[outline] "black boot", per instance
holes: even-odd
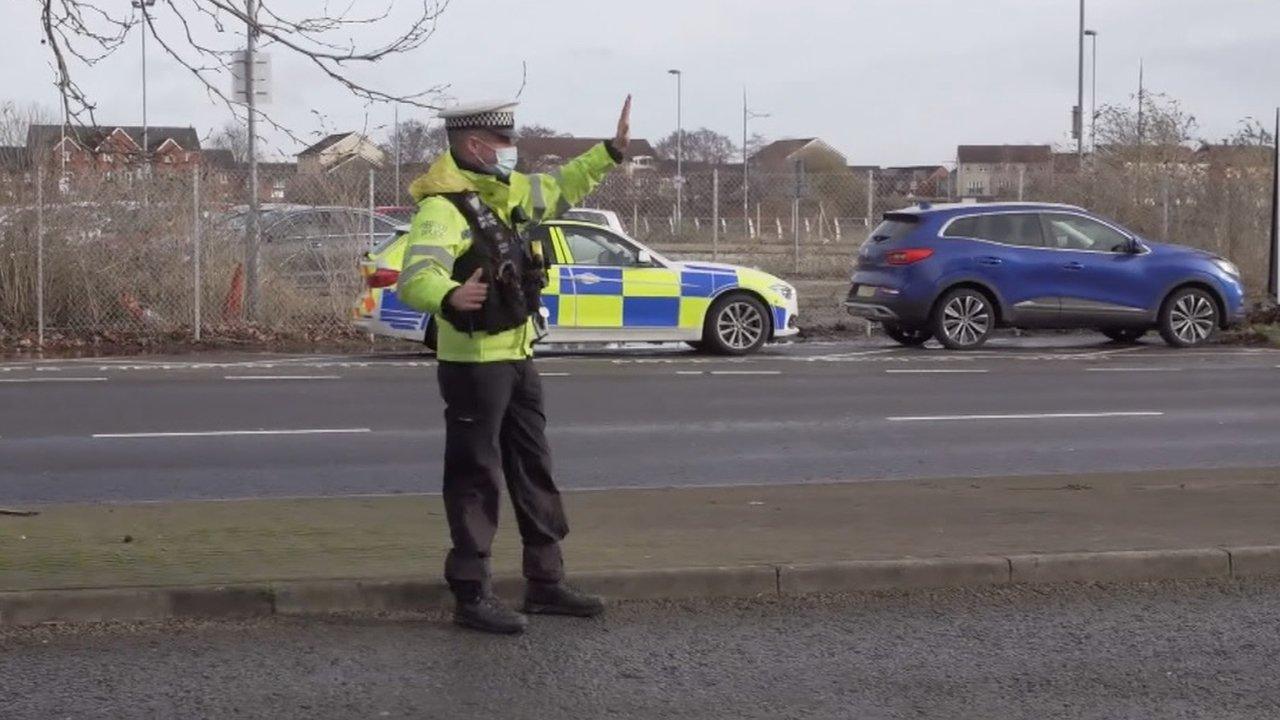
[[[496,596],[486,593],[473,600],[458,599],[455,609],[454,622],[461,626],[485,632],[500,634],[519,634],[525,630],[527,623],[525,616],[503,605]]]
[[[604,601],[599,597],[583,593],[564,583],[541,583],[532,581],[528,583],[523,610],[529,614],[548,614],[581,617],[594,617],[603,613],[605,609]]]

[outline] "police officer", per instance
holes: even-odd
[[[498,603],[490,588],[490,551],[498,520],[500,485],[504,476],[523,543],[523,573],[527,581],[523,612],[592,617],[604,612],[603,601],[565,585],[560,543],[568,530],[545,435],[542,386],[533,361],[532,345],[542,324],[539,296],[547,281],[542,249],[523,234],[527,225],[558,216],[588,194],[622,159],[629,143],[630,95],[626,98],[613,140],[598,144],[552,173],[526,175],[515,171],[514,103],[479,103],[443,111],[450,149],[409,186],[417,207],[396,291],[403,303],[434,316],[437,327],[438,382],[445,405],[446,438],[443,496],[453,544],[445,563],[445,576],[456,599],[455,622],[466,627],[497,633],[520,633],[526,626],[525,616]]]

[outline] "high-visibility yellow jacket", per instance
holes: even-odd
[[[519,206],[531,223],[557,217],[590,193],[617,162],[603,142],[551,173],[527,175],[513,172],[506,180],[460,168],[448,151],[411,184],[410,191],[419,208],[412,221],[397,289],[398,299],[416,310],[433,314],[438,330],[437,356],[440,360],[456,362],[492,362],[531,358],[535,333],[532,317],[523,327],[495,334],[480,332],[470,334],[457,330],[439,314],[446,295],[460,284],[451,277],[454,261],[465,253],[472,245],[471,230],[465,217],[443,193],[474,192],[509,227],[512,223],[512,211]]]

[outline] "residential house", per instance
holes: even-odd
[[[220,149],[204,150],[204,162],[206,167],[204,192],[218,194],[234,204],[243,204],[247,195],[249,180],[249,167],[247,163],[236,161],[230,150]],[[260,162],[258,164],[258,198],[261,203],[281,203],[292,197],[293,186],[298,174],[297,164],[290,162]]]
[[[926,165],[922,166],[906,166],[888,167],[881,169],[875,174],[877,195],[897,196],[910,199],[921,198],[941,198],[950,196],[950,173],[947,167],[940,165]]]
[[[1236,178],[1258,176],[1269,176],[1272,171],[1276,149],[1270,146],[1252,145],[1205,144],[1195,152],[1199,164],[1213,174],[1232,179]]]
[[[798,165],[803,167],[806,173],[814,173],[837,169],[846,169],[848,165],[847,158],[832,146],[818,138],[801,138],[775,141],[763,147],[750,157],[748,161],[752,172],[761,173],[794,173]]]
[[[522,172],[537,172],[551,170],[578,156],[604,140],[600,138],[556,137],[544,137],[533,136],[518,138],[517,143],[519,162],[517,167]],[[628,173],[640,170],[653,170],[658,162],[658,154],[649,141],[645,139],[633,139],[630,143],[623,169]]]
[[[387,155],[379,146],[363,134],[352,131],[331,134],[299,153],[297,157],[297,170],[299,174],[315,175],[353,169],[357,170],[380,169],[388,165]]]
[[[147,127],[145,134],[140,126],[109,126],[89,127],[33,124],[28,129],[25,149],[30,161],[40,161],[47,169],[56,168],[60,172],[64,167],[72,176],[91,172],[107,179],[119,177],[135,177],[147,171],[185,171],[201,162],[201,150],[199,138],[193,127]]]
[[[1051,145],[959,145],[957,151],[956,194],[963,198],[989,199],[1018,197],[1019,187],[1043,182],[1052,177],[1054,170],[1054,154]]]

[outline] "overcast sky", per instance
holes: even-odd
[[[651,0],[634,3],[599,0],[454,0],[427,47],[360,73],[360,77],[394,93],[446,82],[457,99],[511,96],[520,86],[522,60],[529,66],[518,122],[545,124],[577,135],[610,135],[624,94],[634,93],[633,136],[656,139],[675,129],[677,88],[668,68],[683,69],[683,121],[686,129],[707,126],[741,141],[743,86],[753,108],[771,116],[752,121],[752,130],[771,138],[821,136],[858,164],[917,164],[952,161],[959,143],[1067,143],[1070,107],[1075,103],[1077,0]],[[1244,116],[1270,117],[1280,100],[1280,0],[1090,0],[1087,24],[1099,31],[1097,104],[1129,102],[1136,89],[1140,57],[1145,59],[1148,88],[1173,95],[1200,119],[1200,134],[1214,140],[1231,133]],[[275,102],[267,110],[306,139],[324,131],[369,128],[376,138],[391,121],[390,107],[366,107],[294,56],[273,51]],[[0,5],[0,98],[56,105],[47,49],[41,45],[37,2],[8,0]],[[229,111],[211,102],[192,79],[152,44],[149,65],[150,124],[193,125],[204,133],[230,120]],[[78,81],[97,99],[102,124],[139,124],[141,115],[140,49],[136,32],[115,56],[90,69],[77,68]],[[274,0],[279,12],[317,7],[315,0]],[[298,146],[279,134],[269,134],[275,154],[297,152]],[[161,2],[155,13],[163,32],[177,30]],[[395,15],[409,17],[416,3],[397,0]],[[368,39],[387,38],[395,26],[385,24]],[[405,107],[400,117],[430,117],[426,112]],[[353,0],[370,13],[381,0]]]

